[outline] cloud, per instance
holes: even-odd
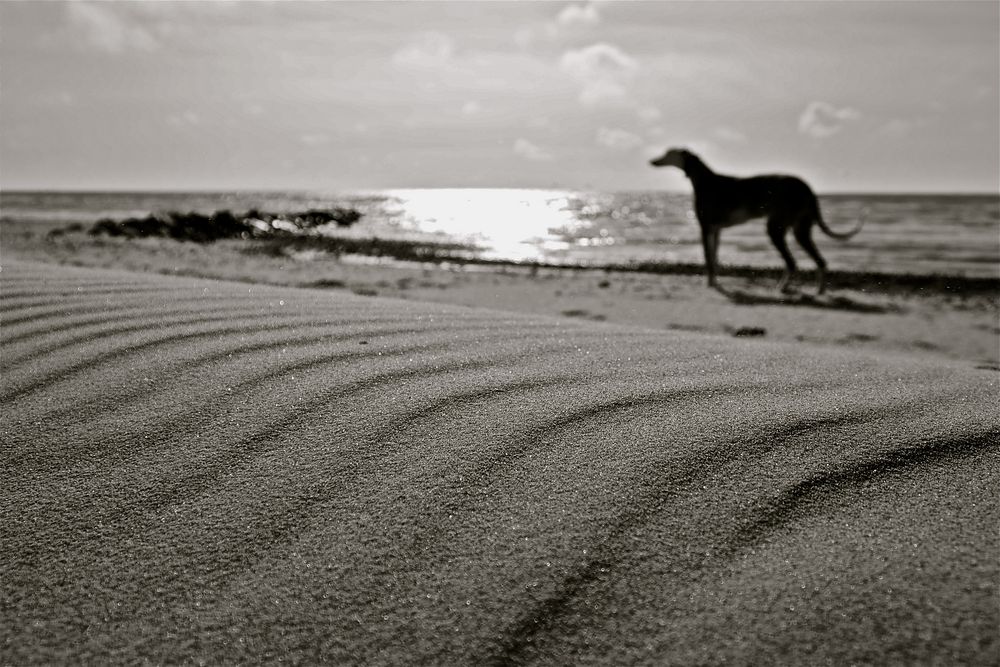
[[[594,3],[587,3],[580,5],[572,4],[563,8],[554,19],[525,26],[516,31],[514,37],[515,43],[524,50],[538,43],[553,42],[570,35],[579,28],[589,28],[601,23],[601,17]]]
[[[799,117],[798,126],[799,132],[815,138],[827,138],[841,131],[846,123],[860,118],[861,114],[855,109],[848,107],[839,109],[828,103],[820,101],[814,101],[809,104]]]
[[[596,142],[600,145],[613,150],[622,151],[630,150],[644,144],[643,140],[638,135],[622,129],[601,127],[598,131],[596,137]]]
[[[90,45],[109,53],[121,53],[127,50],[154,51],[161,46],[153,35],[139,24],[131,20],[125,15],[116,11],[121,6],[111,3],[81,2],[68,2],[66,9],[71,28],[80,32]]]
[[[552,154],[539,147],[526,139],[518,138],[513,145],[513,152],[518,155],[530,161],[548,161],[553,159]]]
[[[394,53],[392,57],[393,64],[401,68],[424,69],[432,69],[448,64],[454,56],[454,44],[451,38],[441,33],[435,32],[427,32],[417,37]]]
[[[579,49],[565,52],[560,59],[560,68],[580,80],[589,80],[598,77],[610,77],[631,76],[638,68],[638,62],[618,47],[602,42]]]
[[[600,16],[596,7],[592,4],[586,4],[584,5],[570,5],[564,8],[558,15],[556,21],[560,26],[570,26],[579,25],[592,26],[600,23]]]
[[[616,46],[602,42],[579,49],[566,51],[560,58],[559,68],[578,82],[581,87],[579,99],[584,106],[598,106],[610,104],[627,105],[634,105],[628,87],[639,69],[639,62]]]

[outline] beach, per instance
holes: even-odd
[[[3,662],[334,662],[342,664],[728,664],[907,663],[994,664],[997,660],[1000,445],[995,294],[924,289],[838,290],[826,297],[778,298],[772,279],[723,277],[729,296],[704,288],[703,277],[517,267],[437,267],[279,257],[245,259],[233,247],[133,242],[92,244],[17,235],[7,226],[1,277],[5,495],[3,552]]]
[[[321,250],[297,247],[295,241],[270,247],[267,242],[221,241],[212,244],[182,243],[153,238],[138,239],[95,237],[83,232],[61,233],[66,224],[8,221],[3,222],[3,255],[36,261],[323,289],[333,291],[432,302],[653,328],[845,348],[965,362],[974,367],[1000,368],[1000,278],[833,272],[830,293],[816,298],[814,281],[806,266],[791,295],[781,295],[776,288],[781,272],[774,268],[724,267],[723,292],[707,289],[700,265],[659,265],[648,270],[619,270],[581,266],[537,266],[515,263],[479,264],[445,260],[434,262],[394,261],[390,257],[334,256]]]
[[[1000,666],[1000,38],[998,2],[362,2],[0,2],[0,666],[234,665],[648,667]]]

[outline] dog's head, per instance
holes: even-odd
[[[687,149],[671,148],[664,153],[661,157],[650,161],[651,165],[656,167],[673,166],[685,170],[689,158],[692,154]]]

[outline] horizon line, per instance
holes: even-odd
[[[282,188],[278,187],[264,188],[249,187],[184,189],[178,188],[105,188],[93,187],[71,188],[21,187],[11,188],[0,186],[0,194],[209,194],[266,193],[355,194],[359,193],[424,190],[513,191],[523,190],[532,191],[544,191],[626,193],[659,193],[675,195],[691,194],[692,190],[650,188],[644,189],[604,189],[592,187],[579,188],[555,186],[544,187],[540,186],[440,186],[418,187],[362,187],[339,190],[323,188]],[[897,189],[875,190],[843,190],[815,191],[818,196],[868,195],[881,196],[989,196],[1000,197],[1000,188],[994,191],[980,190],[907,190]]]

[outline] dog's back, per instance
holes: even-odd
[[[724,226],[731,226],[750,219],[770,217],[775,214],[798,212],[800,216],[817,215],[818,203],[812,189],[801,179],[791,175],[774,174],[740,178],[716,174],[709,187],[695,187],[695,206],[711,220],[725,220]]]

